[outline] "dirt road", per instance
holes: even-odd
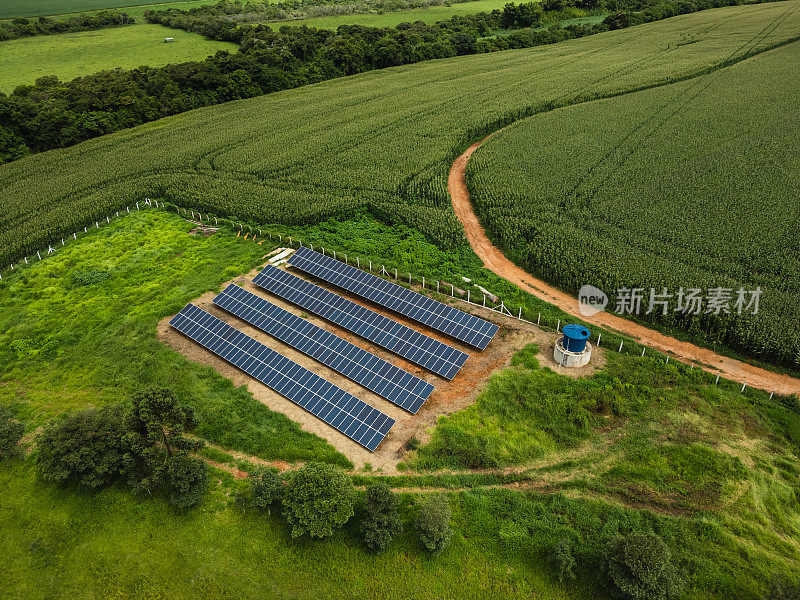
[[[680,341],[618,316],[604,312],[588,317],[580,315],[576,298],[551,286],[528,273],[507,259],[501,251],[491,243],[479,222],[469,198],[465,173],[470,156],[487,138],[469,147],[453,164],[449,173],[448,188],[456,215],[463,226],[470,245],[488,269],[534,295],[587,322],[631,336],[644,345],[673,355],[679,359],[701,365],[707,371],[719,374],[723,377],[753,387],[782,394],[800,393],[800,381],[787,375],[775,373],[716,353],[687,342]]]

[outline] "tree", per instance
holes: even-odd
[[[254,472],[249,477],[252,495],[252,504],[257,507],[265,509],[270,513],[271,506],[281,501],[284,489],[284,479],[278,472],[268,469],[262,469]]]
[[[178,508],[191,508],[199,503],[208,487],[207,466],[201,459],[185,456],[175,456],[170,461],[167,470],[170,502]]]
[[[677,571],[671,561],[671,553],[661,538],[653,533],[633,532],[624,537],[618,536],[610,542],[607,551],[609,575],[616,589],[623,598],[634,600],[667,600],[676,596],[682,586]]]
[[[393,538],[401,529],[401,523],[398,511],[398,498],[384,483],[376,483],[367,488],[363,514],[360,525],[360,530],[365,543],[370,550],[379,551],[384,550],[391,542]]]
[[[414,520],[414,527],[422,543],[434,556],[438,556],[449,544],[454,531],[450,525],[451,513],[449,502],[446,496],[438,495],[432,497],[422,505]]]
[[[149,446],[158,446],[164,449],[169,457],[200,449],[205,443],[200,440],[188,438],[183,434],[196,428],[199,422],[192,408],[185,404],[180,404],[169,389],[158,387],[152,387],[133,396],[131,409],[126,416],[126,426],[132,432],[140,436],[143,442]]]
[[[192,408],[187,405],[179,403],[170,390],[159,387],[153,387],[133,395],[131,407],[125,417],[125,424],[128,431],[125,438],[127,451],[123,459],[128,482],[135,492],[146,490],[151,493],[159,486],[166,486],[173,504],[184,508],[196,504],[207,487],[207,474],[204,463],[202,468],[190,460],[182,460],[188,452],[198,450],[204,445],[203,441],[186,437],[185,433],[194,429],[199,422]]]
[[[122,411],[118,406],[109,406],[98,409],[92,408],[73,413],[51,424],[37,437],[38,454],[36,460],[38,471],[43,479],[61,484],[73,483],[81,487],[93,490],[112,482],[120,476],[123,466],[123,459],[126,449],[123,439],[125,435]]]
[[[0,409],[0,458],[9,458],[17,452],[18,444],[24,433],[25,428],[23,424],[14,418],[13,413],[7,409]]]
[[[316,463],[308,463],[302,469],[289,473],[282,501],[285,508],[285,515],[292,528],[292,537],[299,537],[305,534],[320,538],[331,535],[348,521],[354,512],[353,506],[355,491],[352,482],[343,472],[329,465]]]

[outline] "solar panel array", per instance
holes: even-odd
[[[458,372],[468,357],[466,353],[431,338],[393,320],[283,270],[268,265],[252,280],[255,284],[372,342],[448,379],[452,379]]]
[[[453,337],[465,343],[483,350],[491,340],[500,327],[494,324],[407,289],[403,287],[319,253],[302,246],[288,260],[289,264],[319,278]]]
[[[320,327],[303,319],[232,283],[213,300],[215,304],[249,323],[346,376],[411,413],[416,413],[434,389],[433,385],[421,379]]]
[[[375,450],[394,424],[395,420],[247,335],[239,331],[193,304],[189,304],[170,320],[170,325],[206,348],[313,414],[371,451]]]

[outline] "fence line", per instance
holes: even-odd
[[[121,211],[115,211],[114,216],[106,215],[104,224],[102,218],[94,222],[94,229],[110,224],[112,220],[125,216],[130,213],[132,208],[136,211],[148,208],[155,208],[169,212],[172,208],[176,214],[187,216],[191,215],[191,220],[205,227],[210,227],[210,220],[214,219],[214,228],[227,223],[236,231],[238,227],[237,237],[260,244],[265,240],[255,241],[260,237],[264,237],[262,229],[257,227],[258,234],[255,235],[252,227],[242,222],[215,216],[206,213],[206,220],[209,224],[204,223],[203,215],[200,211],[196,212],[190,209],[186,209],[173,203],[160,202],[146,198],[132,205],[126,206],[124,214],[120,215]],[[482,303],[473,302],[470,297],[470,290],[460,290],[452,282],[441,281],[436,277],[435,292],[441,295],[450,297],[475,307],[485,309],[536,327],[544,331],[546,330],[560,332],[561,319],[556,319],[555,327],[547,322],[548,317],[538,312],[536,322],[523,318],[524,306],[518,305],[516,315],[503,300],[491,294],[500,302],[493,307],[491,297],[487,305],[488,291],[473,283],[477,287],[482,291]],[[276,236],[281,244],[287,243],[290,247],[296,244],[298,248],[302,246],[304,241],[286,236],[288,242],[284,241],[282,234],[267,231],[267,236],[274,241]],[[392,274],[382,264],[380,270],[371,260],[365,259],[369,266],[369,272],[388,279],[392,279]],[[56,248],[52,248],[52,241],[47,248],[35,252],[36,258],[41,261],[57,251],[59,245],[56,241]],[[707,372],[698,365],[698,370],[704,375],[708,375],[714,379],[714,386],[720,386],[720,375]],[[357,268],[362,268],[360,257],[349,258],[347,254],[341,253],[344,257],[344,261],[348,264],[355,261]],[[77,240],[79,236],[89,233],[89,225],[83,227],[83,233],[79,229],[72,233],[73,242]],[[29,256],[33,261],[34,254],[30,254],[17,261],[16,266],[22,268],[22,262],[26,265],[35,264],[28,261]],[[405,279],[405,275],[401,273],[395,268],[393,277],[399,284],[401,277]],[[433,287],[426,287],[426,277],[421,276],[421,286],[423,290],[434,291]],[[626,340],[622,339],[618,349],[608,347],[607,349],[622,354],[622,350]],[[670,355],[651,349],[652,354],[660,354],[666,357],[664,364],[669,364]],[[333,258],[336,258],[336,250],[326,251],[324,247],[319,246],[319,251],[324,254],[331,253]],[[741,383],[723,378],[722,383],[734,384],[735,390]],[[694,370],[696,364],[676,361],[685,368],[688,364],[690,370]],[[599,331],[595,346],[600,348],[603,331]],[[642,351],[640,357],[644,359],[647,347],[640,344]],[[12,262],[7,269],[11,271],[18,270]],[[409,271],[408,276],[409,288],[412,284],[412,275]],[[744,393],[747,385],[741,384],[740,393]],[[65,246],[65,238],[60,238],[60,247]],[[440,283],[444,283],[445,291],[440,290]],[[638,355],[629,351],[624,354],[632,356]],[[313,244],[308,243],[307,246],[314,250]],[[769,398],[772,399],[775,392],[771,391]],[[243,236],[245,226],[248,232]],[[0,281],[2,281],[2,271],[0,271]],[[433,283],[428,280],[429,285],[433,286]],[[456,290],[464,293],[456,294]],[[472,283],[466,279],[465,283]],[[449,285],[449,293],[446,292]]]

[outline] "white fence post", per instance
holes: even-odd
[[[624,339],[623,342],[622,340],[618,349],[618,353],[621,353],[622,348],[624,343]]]

